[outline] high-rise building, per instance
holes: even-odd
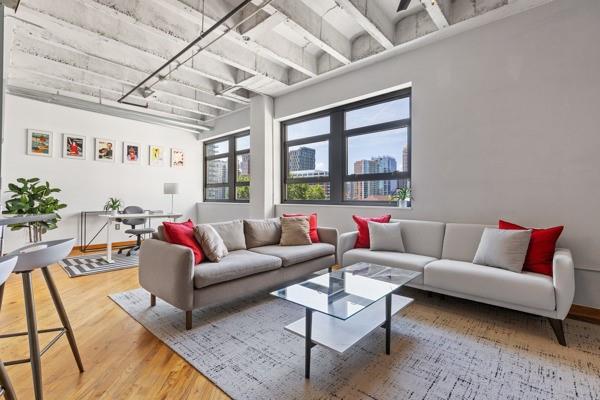
[[[238,177],[241,176],[248,176],[249,178],[250,172],[250,154],[243,154],[238,158],[237,173]]]
[[[288,162],[288,169],[290,172],[294,171],[315,170],[316,162],[316,150],[312,148],[302,146],[298,149],[289,151]]]
[[[379,198],[383,200],[394,193],[398,187],[398,180],[382,180],[380,181],[359,181],[350,183],[350,188],[351,200],[362,200]],[[354,163],[354,174],[358,175],[378,173],[388,173],[397,171],[397,163],[395,158],[388,156],[373,157],[369,160],[359,160]]]
[[[403,172],[407,172],[409,167],[408,148],[406,144],[403,149],[403,151],[402,158],[403,156],[402,170]]]

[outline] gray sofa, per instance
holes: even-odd
[[[359,262],[368,262],[422,272],[421,276],[408,285],[425,290],[476,301],[547,317],[560,343],[566,345],[562,323],[569,311],[573,300],[575,287],[574,266],[570,251],[566,249],[557,249],[554,256],[552,277],[545,275],[525,271],[518,273],[502,269],[478,265],[472,263],[484,229],[487,225],[450,223],[408,220],[394,220],[390,222],[401,222],[401,234],[406,253],[383,251],[372,251],[368,249],[354,249],[357,236],[357,231],[341,234],[338,250],[338,260],[343,267]]]
[[[156,296],[186,313],[186,329],[192,329],[192,310],[199,308],[222,303],[280,286],[326,268],[330,269],[336,262],[336,252],[338,233],[336,229],[319,227],[318,232],[321,243],[298,246],[280,246],[276,244],[232,251],[218,263],[206,262],[194,265],[194,257],[191,249],[164,241],[160,233],[142,243],[139,260],[139,280],[142,287],[151,293],[151,305],[155,305]],[[225,243],[229,241],[224,237]]]

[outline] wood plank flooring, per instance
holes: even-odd
[[[57,264],[50,267],[73,326],[86,371],[79,373],[66,339],[62,338],[42,357],[42,368],[45,400],[86,399],[200,399],[221,400],[229,397],[118,307],[107,295],[139,287],[136,268],[70,279]],[[26,330],[21,280],[20,276],[12,274],[6,286],[4,300],[0,314],[0,332],[5,333]],[[37,270],[33,275],[39,329],[59,326],[59,321],[41,273]],[[30,364],[6,367],[20,399],[33,399],[33,394]],[[29,357],[27,337],[0,340],[0,358],[4,360]],[[52,338],[52,334],[43,334],[40,339],[42,347]]]

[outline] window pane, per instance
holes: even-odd
[[[228,183],[228,158],[221,158],[207,161],[207,183],[209,184]]]
[[[347,153],[348,157],[347,172],[348,175],[359,174],[386,173],[400,171],[408,171],[408,162],[409,156],[407,142],[407,129],[403,128],[356,136],[348,137],[347,142]]]
[[[229,188],[227,187],[222,187],[216,188],[212,187],[214,188],[206,188],[206,199],[211,200],[228,200],[229,198]]]
[[[345,129],[347,130],[382,123],[409,118],[410,114],[410,98],[402,98],[349,111],[345,113]]]
[[[304,177],[329,176],[329,141],[323,141],[297,146],[292,146],[288,148],[288,171],[290,177]]]
[[[250,192],[250,187],[248,186],[236,186],[236,200],[249,200],[250,195],[249,190]]]
[[[408,179],[401,179],[399,180],[386,180],[366,181],[346,182],[344,189],[344,200],[349,201],[393,201],[391,197],[397,190],[400,187],[406,187]]]
[[[309,137],[326,134],[330,133],[330,117],[328,116],[319,118],[290,125],[287,125],[287,140],[289,141]]]
[[[249,135],[245,136],[236,138],[236,151],[247,150],[250,148],[250,136]]]
[[[250,182],[250,154],[243,154],[236,157],[236,169],[237,167],[236,180],[238,182]]]
[[[330,196],[330,185],[329,181],[324,183],[319,183],[311,184],[307,183],[291,184],[286,185],[286,200],[329,200]]]
[[[206,146],[206,155],[210,156],[213,155],[223,154],[228,152],[229,150],[229,142],[230,141],[226,140],[225,141],[208,144]]]

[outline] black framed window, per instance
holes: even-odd
[[[211,202],[249,202],[250,170],[250,140],[249,131],[239,133],[204,142],[204,201]]]
[[[399,189],[410,185],[411,169],[411,93],[409,89],[334,108],[282,123],[282,200],[288,203],[358,204],[369,205],[397,205],[391,198]]]

